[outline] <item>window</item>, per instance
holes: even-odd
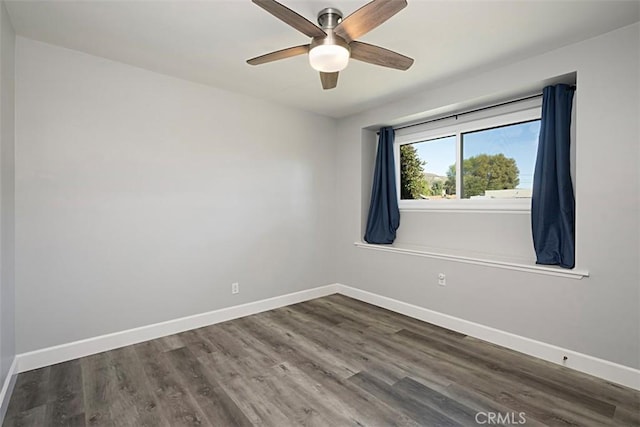
[[[396,138],[396,170],[400,209],[468,209],[525,210],[530,209],[530,202],[540,126],[540,99],[534,99],[446,119],[398,131]]]
[[[401,200],[414,200],[418,199],[433,200],[452,198],[456,197],[455,175],[456,153],[456,137],[453,135],[407,144],[400,145],[400,194]],[[453,165],[454,181],[453,187],[447,188],[448,181],[447,175],[450,165]]]

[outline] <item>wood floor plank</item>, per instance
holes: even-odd
[[[301,312],[311,321],[313,320],[331,327],[345,321],[358,321],[352,317],[348,317],[336,310],[331,311],[326,309],[321,305],[316,305],[306,302],[288,306],[287,309]],[[277,310],[273,311],[277,313]]]
[[[149,341],[133,346],[142,365],[147,378],[158,402],[166,415],[166,421],[172,426],[190,426],[211,425],[193,398],[181,384],[168,361],[163,351],[165,349],[162,345]]]
[[[465,351],[462,347],[450,345],[411,331],[403,330],[393,336],[404,338],[404,343],[411,342],[422,347],[430,353],[439,351],[440,357],[448,357],[466,366],[468,371],[496,382],[506,390],[511,392],[513,402],[519,401],[516,391],[520,389],[526,391],[528,395],[539,396],[533,401],[540,402],[538,409],[553,401],[568,421],[573,420],[578,423],[608,422],[612,417],[615,410],[615,406],[589,396],[565,386],[561,387],[498,362],[495,357],[490,360],[473,353]],[[530,413],[533,408],[529,408]]]
[[[200,353],[198,357],[209,361],[213,370],[216,374],[216,378],[221,384],[238,376],[242,375],[246,377],[250,377],[260,375],[267,369],[277,363],[272,360],[265,360],[252,357],[250,353],[244,350],[240,351],[230,351],[222,346],[219,341],[217,347],[219,350],[212,353]],[[225,331],[215,328],[206,334],[211,340],[217,340],[220,334],[228,335],[222,340],[230,340],[234,338]],[[211,345],[215,348],[217,346]]]
[[[614,405],[625,405],[638,408],[640,414],[640,397],[631,389],[620,385],[607,382],[601,379],[581,372],[575,371],[553,363],[517,352],[473,337],[465,337],[462,344],[468,350],[480,355],[502,361],[506,365],[516,366],[523,371],[548,381],[560,384],[569,384],[593,397]]]
[[[202,411],[212,425],[231,425],[240,427],[252,425],[250,421],[234,402],[220,386],[217,380],[210,376],[197,359],[188,348],[184,347],[165,353],[179,376],[183,385],[191,392]]]
[[[396,323],[398,322],[390,322],[380,316],[376,316],[370,313],[365,312],[361,310],[355,310],[342,304],[337,303],[325,298],[313,300],[308,302],[310,307],[318,308],[322,307],[330,313],[335,312],[342,314],[343,320],[338,324],[350,323],[359,325],[361,329],[370,328],[377,328],[376,331],[381,332],[394,333],[403,328],[403,326]]]
[[[8,412],[3,425],[5,427],[41,427],[48,424],[46,416],[47,408],[47,404],[42,404],[42,405],[21,411],[14,410],[10,416]]]
[[[46,418],[52,425],[81,426],[85,426],[84,406],[82,386],[82,374],[80,360],[77,359],[54,365],[50,367],[50,374]]]
[[[348,307],[357,313],[364,315],[369,315],[376,322],[388,325],[390,327],[401,327],[401,329],[407,329],[430,334],[442,335],[451,340],[459,340],[464,339],[466,335],[406,316],[360,301],[339,294],[335,294],[330,296],[326,297],[327,300],[343,306]]]
[[[155,340],[156,346],[164,352],[173,350],[179,348],[183,347],[187,344],[182,340],[181,335],[177,334],[166,336]]]
[[[289,425],[322,426],[332,425],[321,411],[318,402],[310,402],[302,395],[287,385],[286,381],[283,381],[281,377],[276,376],[272,371],[264,375],[252,377],[249,380],[252,388],[258,393],[263,396],[268,397],[271,405],[277,408],[286,416]]]
[[[211,344],[216,351],[225,356],[236,358],[245,358],[251,356],[251,351],[246,348],[241,341],[224,329],[223,324],[217,324],[201,330],[200,334]]]
[[[197,357],[201,355],[209,355],[219,350],[209,341],[209,340],[206,336],[207,327],[203,327],[188,331],[178,334],[183,342],[184,342],[186,347]]]
[[[407,399],[404,393],[400,393],[392,387],[371,375],[365,372],[361,372],[348,379],[352,382],[379,399],[390,402],[395,406],[399,407],[418,423],[429,426],[454,427],[462,426],[463,425],[446,416],[421,402],[411,399]]]
[[[292,393],[305,403],[305,411],[309,410],[317,412],[326,425],[355,426],[363,424],[353,417],[347,412],[340,410],[340,405],[336,405],[335,399],[332,400],[324,391],[321,385],[315,382],[309,377],[305,375],[297,368],[287,362],[283,362],[273,367],[272,370],[275,374],[274,388],[278,387],[280,394],[284,390],[288,393]]]
[[[476,414],[500,414],[504,422],[524,416],[528,427],[561,426],[599,427],[606,426],[640,427],[640,392],[420,321],[341,295],[334,295],[284,307],[20,374],[2,426],[214,426],[366,426],[370,427],[476,425]]]
[[[346,360],[345,358],[333,353],[323,346],[315,344],[301,336],[297,331],[295,332],[265,317],[264,312],[262,317],[252,317],[244,320],[251,325],[252,332],[261,340],[267,343],[284,357],[284,360],[293,361],[300,357],[318,360],[338,375],[344,378],[347,378],[358,372],[358,367],[354,365],[353,361]]]
[[[200,341],[196,342],[189,343],[186,347],[197,357],[204,355],[210,355],[216,351],[213,345],[207,340],[201,339]]]
[[[393,389],[400,391],[405,398],[411,400],[421,403],[441,413],[447,417],[463,425],[471,425],[476,424],[476,417],[477,411],[447,396],[420,383],[409,377],[406,377],[394,384]]]
[[[201,337],[199,333],[205,328],[199,328],[197,329],[189,330],[176,334],[175,335],[184,346],[188,346],[190,344],[197,343],[201,341]]]
[[[582,392],[571,387],[570,384],[560,384],[556,382],[548,380],[539,375],[533,375],[519,368],[515,368],[511,365],[498,362],[496,358],[497,354],[487,355],[483,355],[473,352],[465,350],[464,347],[454,346],[434,340],[429,337],[411,331],[404,330],[397,332],[397,335],[421,342],[432,348],[440,349],[448,354],[470,361],[476,366],[483,369],[498,371],[501,375],[505,375],[513,377],[521,383],[531,385],[552,395],[571,402],[579,402],[585,404],[593,411],[608,418],[612,417],[615,411],[615,405],[590,396]]]
[[[636,406],[630,408],[620,407],[617,408],[611,425],[630,426],[640,426],[640,408]]]
[[[261,376],[242,375],[238,373],[234,364],[234,359],[221,355],[217,357],[209,356],[202,356],[198,358],[199,362],[208,370],[209,375],[217,379],[220,385],[231,399],[235,402],[242,411],[249,419],[252,424],[258,426],[270,426],[277,427],[289,425],[289,417],[283,413],[281,409],[272,403],[272,396],[268,394],[264,394],[260,389],[256,387],[253,378]],[[226,368],[232,366],[235,371],[233,375],[229,375]]]
[[[90,426],[111,427],[116,427],[110,408],[115,395],[115,382],[113,381],[112,368],[109,363],[109,359],[106,352],[80,358],[83,383],[83,399],[86,425]]]
[[[297,348],[291,346],[293,340],[289,340],[285,341],[281,339],[281,334],[265,325],[261,321],[263,316],[253,316],[245,318],[239,319],[235,326],[252,339],[258,342],[263,351],[268,352],[273,360],[280,362],[296,356],[299,352]]]
[[[291,339],[293,347],[283,343],[282,338],[273,330],[288,330],[285,326],[279,325],[279,328],[269,329],[264,329],[264,324],[256,320],[268,317],[273,322],[272,316],[268,313],[262,313],[261,316],[251,316],[250,318],[240,319],[243,326],[250,333],[267,344],[271,343],[273,349],[287,361],[293,361],[298,367],[303,366],[306,374],[323,387],[327,388],[349,407],[355,418],[361,418],[367,421],[366,425],[377,426],[399,425],[408,426],[414,425],[414,421],[392,409],[383,402],[367,396],[347,382],[341,381],[345,376],[351,374],[351,370],[343,371],[343,367],[339,364],[329,363],[318,354],[302,350],[295,343],[301,344],[306,338],[302,335],[294,336],[289,333],[285,334],[287,339]],[[304,320],[298,318],[297,326]],[[299,327],[295,327],[292,331],[299,331]],[[272,327],[278,323],[271,323]]]
[[[415,427],[419,424],[392,404],[376,397],[354,384],[348,379],[344,379],[325,369],[317,363],[308,359],[299,359],[293,364],[342,402],[344,406],[350,408],[353,418],[365,420],[364,425],[371,426],[406,426]]]
[[[158,401],[151,391],[147,378],[144,373],[144,369],[133,347],[125,347],[107,352],[108,362],[111,369],[110,373],[113,377],[113,388],[118,392],[110,400],[110,409],[114,423],[118,426],[162,426],[169,427]]]
[[[297,333],[301,338],[310,343],[319,351],[328,352],[342,359],[347,359],[351,361],[353,370],[359,371],[364,368],[361,360],[357,360],[351,353],[351,346],[344,345],[342,337],[338,336],[335,332],[338,328],[335,327],[329,328],[314,316],[309,316],[309,312],[301,311],[298,308],[276,310],[265,314],[269,321],[279,326],[284,329],[294,329],[294,324]]]
[[[433,388],[445,387],[460,378],[469,374],[458,364],[448,358],[433,355],[426,352],[421,348],[415,348],[393,339],[393,335],[386,335],[368,337],[367,341],[367,352],[379,352],[380,357],[395,358],[398,360],[397,364],[404,370],[415,374],[429,382],[429,386]]]
[[[279,354],[263,342],[259,340],[251,334],[249,330],[241,327],[242,323],[240,322],[227,322],[221,325],[221,329],[225,331],[229,336],[236,340],[245,351],[245,354],[249,355],[252,359],[259,361],[263,366],[268,367],[275,365],[280,358]]]
[[[331,352],[351,361],[353,368],[359,372],[364,370],[374,374],[391,385],[401,378],[406,376],[407,372],[395,365],[379,358],[372,352],[370,347],[365,347],[363,339],[354,339],[354,335],[350,332],[345,333],[342,327],[326,328],[317,320],[312,318],[307,322],[302,322],[306,315],[296,310],[288,310],[286,308],[270,312],[270,318],[282,326],[289,328],[295,328],[301,336],[320,346],[326,347]],[[365,328],[364,324],[359,326]],[[344,321],[339,324],[344,325]]]
[[[451,384],[440,392],[460,403],[474,410],[478,413],[510,414],[515,413],[513,408],[508,407],[501,404],[495,400],[487,397],[474,391],[467,387],[463,387],[456,384]],[[542,427],[547,425],[525,414],[526,424],[527,427]],[[420,378],[418,382],[424,382]],[[518,416],[521,414],[517,412]]]
[[[48,390],[50,371],[50,367],[44,367],[36,370],[29,371],[19,375],[17,379],[7,412],[6,417],[10,418],[17,414],[46,404],[48,400]]]

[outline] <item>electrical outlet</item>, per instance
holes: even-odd
[[[441,286],[446,286],[446,277],[444,273],[439,273],[438,276],[438,284]]]
[[[233,283],[232,282],[231,289],[232,294],[238,294],[239,292],[239,283],[237,282]]]

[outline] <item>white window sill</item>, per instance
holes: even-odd
[[[422,211],[459,212],[480,212],[489,213],[493,212],[500,213],[529,213],[531,209],[531,199],[499,200],[492,199],[488,200],[471,200],[465,199],[463,200],[413,200],[409,201],[403,200],[399,201],[399,207],[401,211]]]
[[[566,269],[559,267],[538,265],[525,262],[504,259],[500,260],[496,259],[469,257],[458,254],[448,253],[432,250],[425,248],[404,246],[402,247],[390,245],[376,245],[363,242],[354,242],[355,246],[360,248],[388,252],[439,259],[478,265],[526,272],[575,279],[581,279],[589,276],[589,272],[584,270]]]

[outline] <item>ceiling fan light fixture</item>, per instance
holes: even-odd
[[[349,49],[338,44],[322,44],[312,47],[309,53],[309,60],[311,67],[320,72],[329,73],[338,72],[344,70],[347,66],[349,61],[350,55]]]
[[[356,39],[379,26],[407,6],[407,0],[372,0],[344,19],[341,11],[335,8],[324,8],[317,15],[318,26],[276,0],[251,0],[257,5],[284,22],[312,39],[309,44],[295,46],[275,51],[247,60],[248,65],[259,65],[300,55],[307,54],[312,68],[319,72],[323,90],[334,89],[337,85],[339,72],[347,68],[350,58],[367,63],[400,70],[406,70],[414,63],[413,59],[381,47],[357,41]]]

